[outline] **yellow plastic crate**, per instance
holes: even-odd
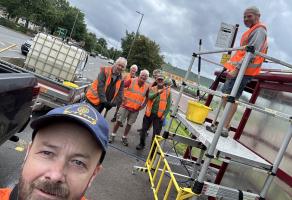
[[[187,110],[186,117],[188,120],[199,124],[203,124],[210,110],[212,110],[211,108],[204,105],[200,103],[193,101],[189,101],[188,104]]]

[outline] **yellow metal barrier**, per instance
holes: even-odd
[[[166,173],[168,173],[170,177],[170,178],[169,182],[163,197],[163,200],[167,200],[169,196],[171,190],[174,185],[174,187],[177,193],[176,200],[182,200],[187,199],[195,195],[192,191],[191,188],[186,188],[180,187],[170,167],[163,151],[159,143],[165,139],[158,135],[154,138],[154,140],[145,164],[149,177],[155,200],[158,200],[158,194],[160,190],[161,185]],[[160,168],[161,167],[162,168],[161,172],[160,177],[156,177]],[[158,161],[156,161],[157,155],[159,155],[159,157]],[[157,178],[159,178],[157,184],[155,184]]]

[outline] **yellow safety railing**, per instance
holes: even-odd
[[[177,194],[176,199],[177,200],[182,200],[187,199],[195,195],[192,191],[191,188],[186,188],[180,187],[170,167],[163,151],[160,145],[160,142],[164,140],[164,138],[158,135],[154,138],[154,139],[148,156],[145,165],[146,166],[149,177],[155,200],[158,200],[158,194],[160,190],[161,185],[166,173],[168,173],[170,179],[167,187],[163,197],[163,200],[167,200],[169,196],[171,190],[174,185]],[[160,175],[158,182],[155,184],[158,175],[157,175],[160,168],[162,169]],[[159,154],[159,160],[157,157]]]

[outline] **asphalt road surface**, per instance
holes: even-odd
[[[21,33],[16,32],[10,29],[0,26],[0,50],[10,46],[14,44],[16,44],[16,46],[15,47],[8,50],[0,53],[0,57],[17,57],[23,58],[26,57],[22,55],[20,49],[22,44],[27,40],[31,38],[31,37],[28,36]]]
[[[134,148],[138,143],[139,139],[139,135],[136,130],[141,127],[144,111],[141,111],[137,120],[129,134],[129,147],[124,147],[120,141],[124,128],[120,128],[118,131],[118,135],[115,143],[110,147],[103,165],[104,169],[103,170],[91,186],[86,195],[89,199],[96,200],[94,199],[110,200],[114,199],[125,200],[131,199],[144,200],[153,199],[152,191],[150,185],[147,174],[139,172],[135,173],[137,175],[132,175],[132,168],[134,165],[143,166],[148,153],[149,145],[147,147],[145,151],[138,151]],[[21,139],[17,143],[9,141],[0,146],[0,187],[13,187],[18,180],[19,174],[26,150],[27,146],[31,140],[32,129],[28,126],[23,132],[16,134]],[[24,57],[20,51],[20,45],[30,37],[0,26],[0,49],[4,48],[12,44],[17,44],[17,47],[0,54],[0,57],[4,56],[13,57]],[[90,56],[84,71],[83,75],[93,81],[97,76],[101,65],[108,65],[107,60],[101,59],[98,57],[92,57]],[[186,101],[191,98],[184,95],[180,103],[181,109],[186,110]],[[113,117],[114,108],[107,115],[111,131],[114,124],[109,121]],[[32,120],[41,115],[46,113],[34,113]],[[176,99],[177,95],[177,91],[173,91],[173,99]],[[150,143],[151,135],[148,138],[148,144]]]

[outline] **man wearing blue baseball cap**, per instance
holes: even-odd
[[[85,200],[84,195],[87,189],[101,169],[101,164],[105,156],[108,142],[108,133],[109,129],[106,120],[90,105],[83,103],[57,108],[51,111],[31,123],[33,130],[32,141],[28,148],[25,158],[19,182],[13,189],[0,189],[0,194],[5,195],[4,200],[18,200],[63,199]]]

